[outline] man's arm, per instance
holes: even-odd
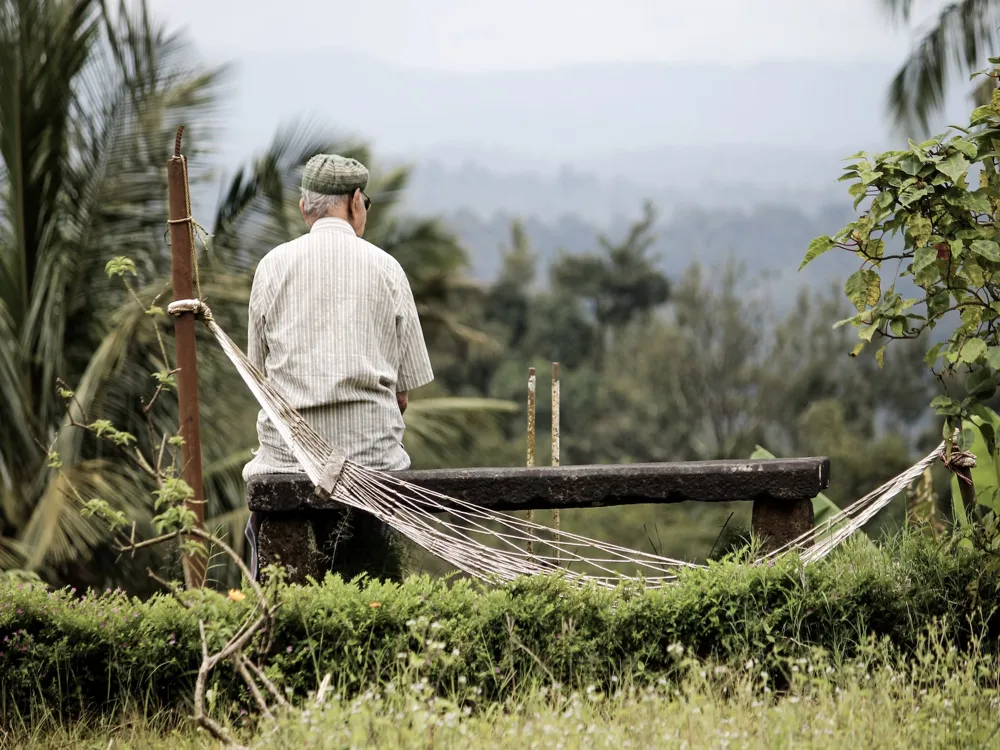
[[[396,393],[397,403],[400,410],[401,414],[405,413],[406,409],[408,405],[408,391],[402,391]]]
[[[433,381],[434,377],[412,292],[404,272],[399,268],[400,304],[397,313],[396,324],[400,356],[400,362],[396,385],[397,391],[397,400],[400,405],[401,411],[405,410],[408,400],[408,392]]]
[[[253,366],[263,374],[266,374],[266,365],[267,347],[264,332],[264,288],[266,283],[263,279],[259,264],[253,278],[249,300],[248,321],[248,335],[247,356]]]

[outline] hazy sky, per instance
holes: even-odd
[[[527,69],[585,62],[677,60],[739,63],[760,60],[819,59],[824,60],[899,61],[906,52],[915,32],[893,30],[879,7],[880,0],[566,0],[270,0],[150,0],[153,8],[173,24],[187,27],[202,53],[211,58],[235,59],[266,51],[293,54],[299,51],[354,52],[394,64],[469,71]],[[917,0],[924,16],[942,3],[938,0]]]

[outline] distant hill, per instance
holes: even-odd
[[[411,181],[404,196],[403,207],[412,212],[427,214],[449,214],[461,208],[487,218],[498,212],[548,220],[564,215],[576,216],[586,223],[606,227],[635,212],[647,200],[653,202],[664,218],[695,209],[749,210],[764,203],[787,205],[810,213],[829,202],[844,202],[846,187],[835,180],[842,172],[841,155],[824,157],[812,153],[810,158],[798,154],[800,167],[812,163],[811,184],[781,182],[776,171],[764,173],[755,181],[751,174],[742,180],[714,184],[696,179],[698,174],[719,175],[692,155],[677,157],[676,169],[664,171],[662,184],[658,186],[626,175],[609,180],[567,165],[552,175],[524,171],[516,173],[493,170],[471,163],[449,168],[439,162],[419,163],[413,168]],[[793,162],[792,155],[772,149],[775,163],[786,157]],[[738,148],[730,161],[737,161]]]
[[[850,203],[829,203],[811,214],[793,206],[765,204],[748,210],[691,208],[679,211],[656,226],[657,239],[654,249],[664,270],[671,275],[679,275],[696,260],[706,267],[718,267],[731,258],[742,262],[750,276],[769,275],[782,288],[792,292],[804,284],[824,284],[835,278],[843,279],[856,268],[856,259],[845,253],[833,253],[799,273],[798,268],[810,241],[818,235],[835,232],[851,220]],[[538,257],[542,280],[547,266],[560,251],[575,253],[597,250],[597,235],[604,230],[613,240],[624,235],[630,220],[639,217],[637,206],[631,217],[619,219],[606,229],[571,215],[543,219],[532,217],[524,220],[526,233]],[[468,209],[446,215],[446,221],[469,249],[473,276],[484,280],[494,278],[500,267],[503,249],[509,245],[512,214],[498,213],[486,220]]]
[[[487,279],[495,275],[513,216],[523,218],[544,265],[561,249],[576,253],[592,249],[599,231],[620,235],[648,198],[660,215],[658,250],[665,270],[679,274],[694,258],[711,267],[735,256],[753,273],[778,273],[792,285],[848,275],[854,268],[852,257],[833,255],[799,275],[796,270],[811,238],[840,228],[852,217],[844,185],[836,183],[845,156],[862,149],[876,151],[906,142],[890,133],[885,116],[885,92],[895,67],[880,63],[776,62],[742,66],[664,63],[579,65],[540,71],[468,74],[396,67],[348,55],[335,54],[265,55],[237,61],[232,104],[223,141],[225,167],[261,150],[281,124],[303,117],[324,131],[357,136],[374,147],[375,168],[404,163],[415,167],[403,204],[410,212],[444,216],[469,248],[474,276]],[[968,82],[958,81],[939,125],[966,120]]]
[[[237,60],[224,146],[232,160],[263,147],[280,124],[303,116],[331,131],[356,135],[371,143],[381,158],[454,168],[468,162],[497,173],[556,175],[564,165],[609,184],[620,178],[653,187],[670,187],[685,191],[705,185],[821,186],[837,174],[837,159],[861,148],[878,149],[903,140],[890,137],[885,116],[885,92],[895,68],[887,63],[772,62],[736,67],[718,64],[657,63],[578,65],[540,71],[467,74],[398,67],[339,53],[286,56],[272,54]],[[965,119],[967,81],[956,86],[943,122]]]

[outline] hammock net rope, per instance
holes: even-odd
[[[680,570],[706,566],[623,547],[539,524],[508,513],[496,512],[410,484],[389,473],[372,470],[346,459],[343,451],[326,443],[267,380],[213,319],[210,309],[199,299],[173,301],[167,308],[173,316],[191,312],[204,322],[291,450],[317,491],[348,507],[369,513],[419,546],[471,576],[487,582],[500,583],[539,573],[560,574],[575,584],[614,587],[629,580],[646,587],[659,587],[674,580]],[[823,559],[877,514],[937,460],[943,458],[945,446],[943,441],[935,450],[902,473],[791,542],[754,560],[759,565],[796,552],[806,564]]]

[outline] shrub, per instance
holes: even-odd
[[[899,652],[914,648],[922,632],[938,626],[959,649],[976,633],[985,633],[991,648],[996,644],[998,620],[987,606],[997,600],[1000,578],[984,564],[984,552],[941,548],[930,540],[911,537],[886,550],[860,539],[829,560],[806,567],[788,559],[771,566],[750,566],[728,561],[684,573],[676,584],[652,591],[574,589],[555,578],[539,577],[492,590],[469,582],[413,577],[401,584],[344,580],[330,575],[319,585],[282,587],[267,665],[268,674],[288,691],[303,697],[328,671],[342,696],[416,672],[431,685],[444,691],[461,679],[480,688],[486,701],[529,684],[558,682],[568,686],[607,685],[624,673],[656,679],[671,676],[677,650],[735,665],[751,657],[772,671],[777,684],[789,676],[785,666],[815,648],[846,659],[872,639],[887,639]],[[252,598],[203,590],[196,608],[188,609],[169,595],[157,595],[144,603],[115,591],[77,598],[72,590],[52,591],[32,583],[0,582],[0,709],[5,715],[39,702],[67,714],[135,708],[182,708],[189,702],[201,651],[197,619],[231,628],[252,611]],[[213,677],[214,696],[239,703],[245,699],[242,683],[224,666]]]

